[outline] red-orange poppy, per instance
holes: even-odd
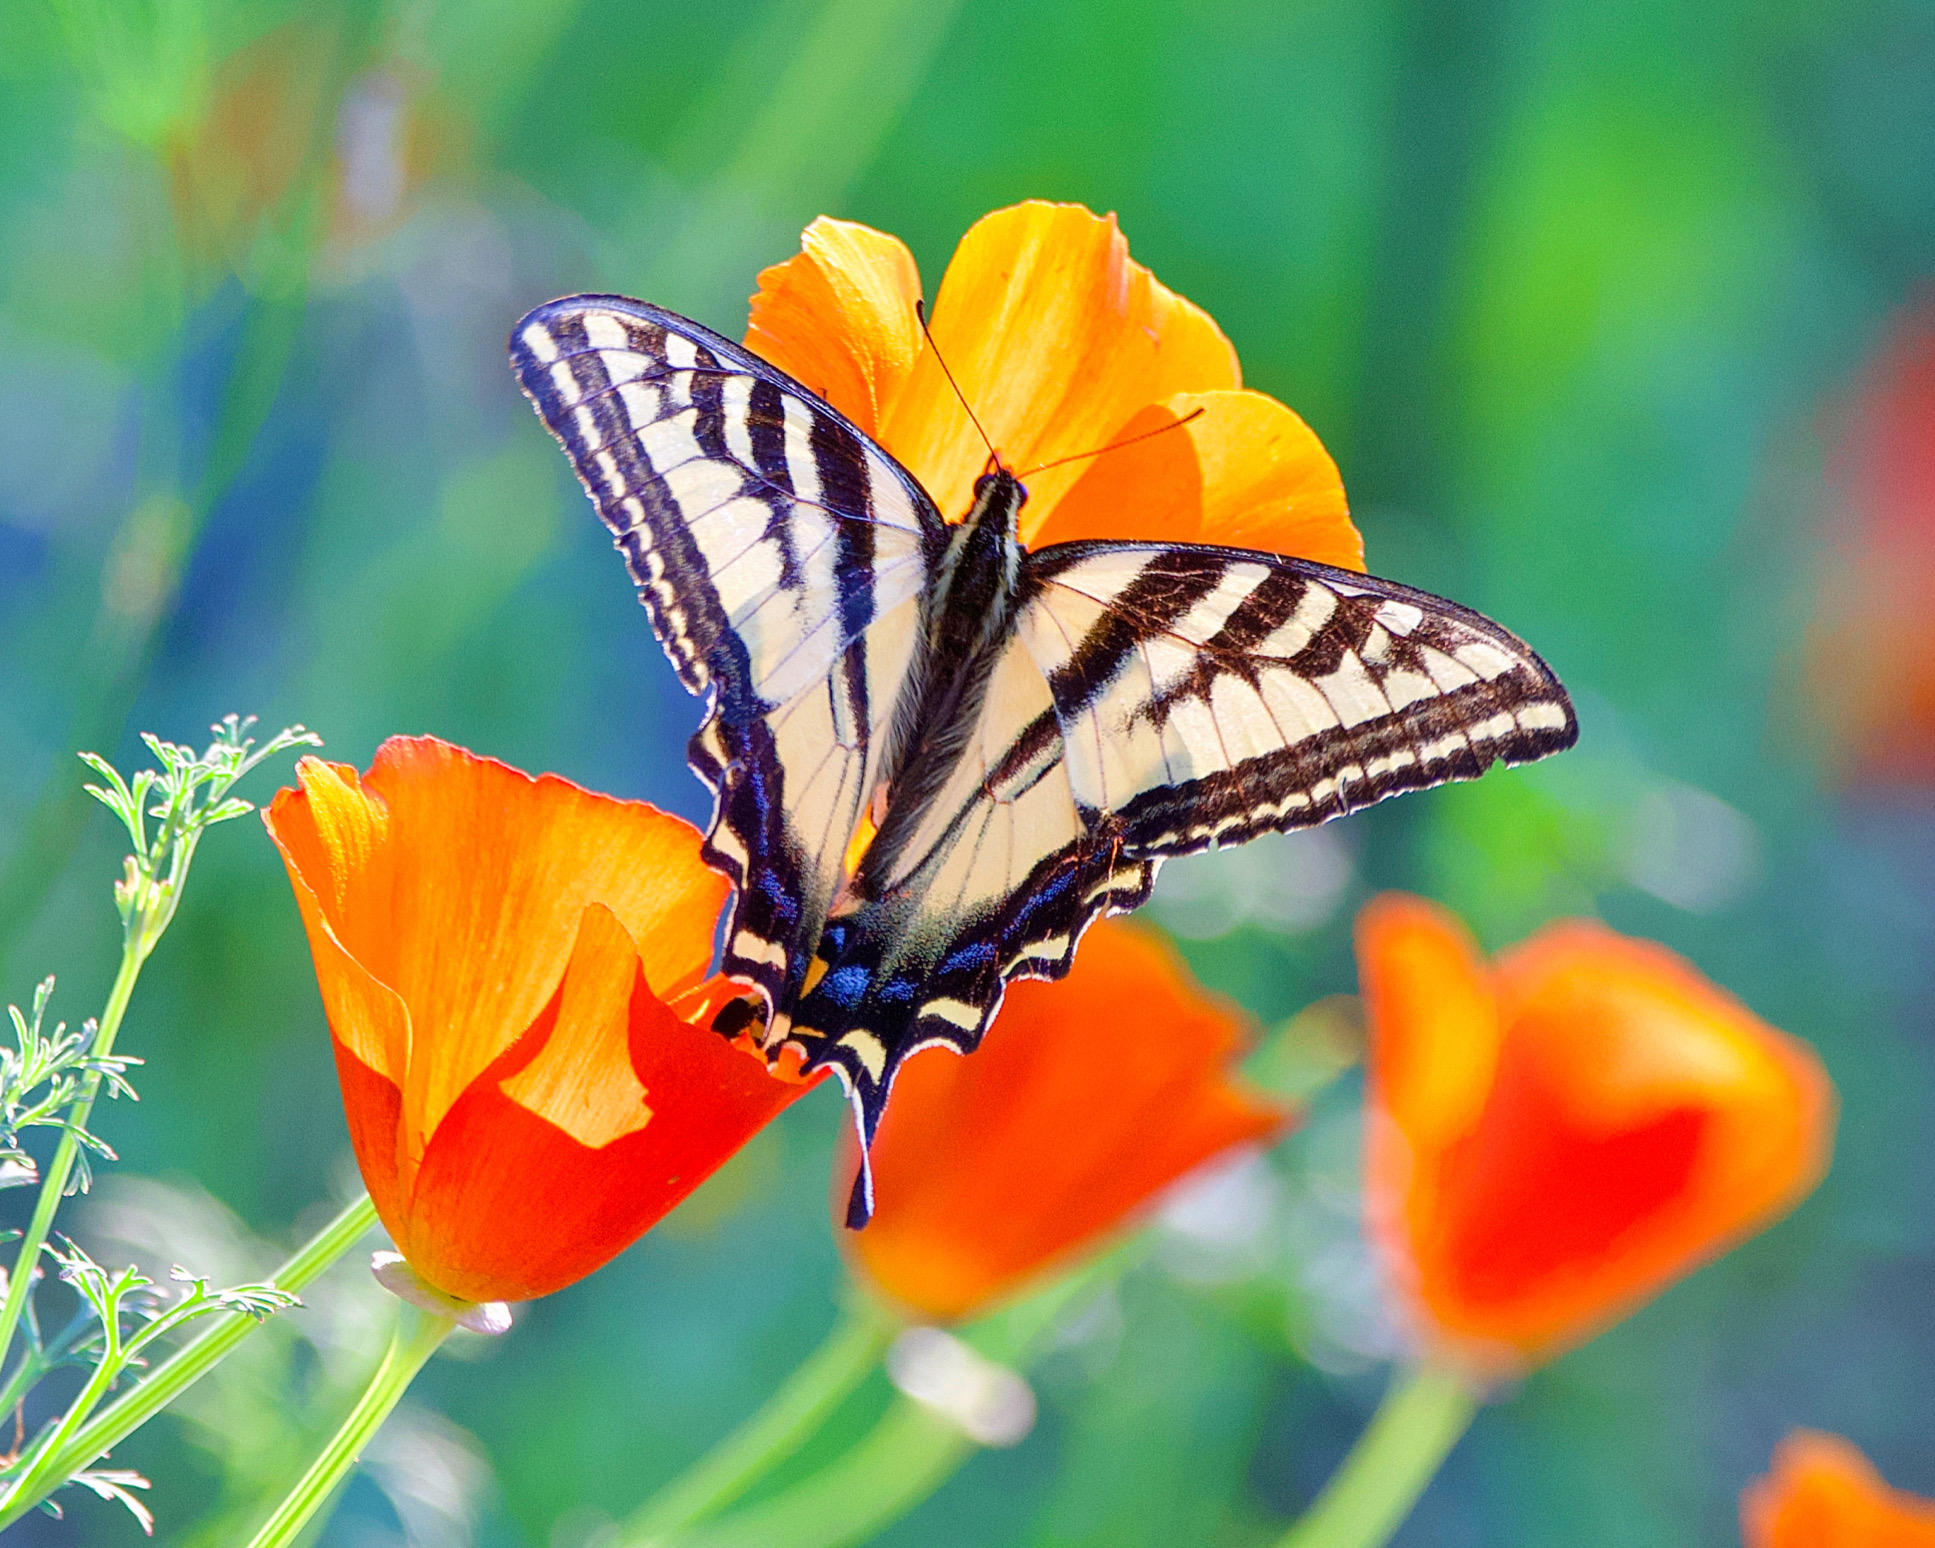
[[[1935,430],[1935,297],[1899,317],[1849,401],[1829,465],[1828,545],[1807,645],[1809,700],[1833,738],[1829,757],[1848,778],[1866,784],[1935,784]]]
[[[1749,1486],[1741,1496],[1741,1522],[1746,1548],[1935,1548],[1935,1501],[1891,1489],[1860,1451],[1838,1436],[1797,1429],[1776,1450],[1772,1473]]]
[[[1116,222],[1079,206],[1031,201],[984,216],[961,240],[941,285],[930,319],[935,349],[924,349],[914,308],[922,289],[914,261],[899,240],[861,225],[822,217],[805,230],[800,254],[761,273],[745,343],[826,397],[910,468],[950,520],[964,515],[988,451],[942,370],[943,359],[1006,465],[1023,472],[1068,456],[1081,459],[1029,475],[1020,536],[1030,546],[1088,537],[1225,543],[1362,568],[1362,541],[1350,520],[1336,466],[1305,422],[1274,398],[1242,388],[1236,353],[1211,319],[1132,261]],[[1080,455],[1176,423],[1178,429],[1095,458]]]
[[[301,789],[280,791],[264,817],[285,861],[307,931],[332,1035],[353,1147],[377,1210],[399,1249],[428,1284],[467,1301],[522,1300],[554,1291],[599,1267],[657,1221],[805,1088],[708,1029],[711,1010],[737,987],[705,976],[727,883],[701,862],[696,829],[645,804],[597,795],[554,776],[536,778],[430,738],[395,738],[382,745],[367,775],[309,757],[297,766]]]
[[[1770,1027],[1668,950],[1582,920],[1553,925],[1487,966],[1457,919],[1421,899],[1388,894],[1367,906],[1358,923],[1358,957],[1370,1031],[1366,1182],[1370,1223],[1400,1289],[1438,1351],[1484,1376],[1537,1362],[1589,1336],[1694,1267],[1791,1208],[1818,1180],[1829,1158],[1834,1091],[1812,1050]]]
[[[1287,1111],[1235,1082],[1229,1068],[1247,1040],[1240,1013],[1195,985],[1173,950],[1142,928],[1108,920],[1090,931],[1067,979],[1056,985],[1027,980],[1014,985],[982,1048],[966,1059],[939,1048],[917,1055],[904,1067],[872,1150],[877,1210],[866,1230],[842,1235],[857,1270],[891,1302],[932,1320],[969,1317],[1074,1257],[1153,1201],[1172,1182],[1236,1147],[1270,1138],[1290,1120]],[[851,1140],[842,1170],[850,1182],[858,1159]],[[844,1185],[834,1191],[837,1210],[847,1197]]]

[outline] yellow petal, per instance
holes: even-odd
[[[1237,388],[1241,378],[1233,348],[1205,313],[1157,283],[1146,269],[1132,261],[1113,216],[1097,216],[1083,207],[1032,201],[987,215],[963,237],[940,288],[932,317],[935,343],[1005,462],[1018,470],[1103,446],[1141,409],[1177,394]],[[951,520],[964,514],[988,452],[930,350],[921,354],[901,390],[886,405],[878,432],[885,445],[917,476]],[[1085,468],[1075,463],[1030,479],[1031,503],[1024,515],[1024,542]]]
[[[1169,400],[1166,408],[1180,419],[1202,410],[1185,428],[1201,468],[1204,501],[1198,541],[1268,551],[1361,571],[1364,566],[1362,538],[1350,518],[1337,465],[1307,424],[1285,405],[1259,392],[1238,391],[1178,395]]]
[[[1312,431],[1290,409],[1262,393],[1240,390],[1178,394],[1138,412],[1112,438],[1126,443],[1085,463],[1075,483],[1040,521],[1031,540],[1038,545],[1087,539],[1202,542],[1268,551],[1358,570],[1363,568],[1362,541],[1348,514],[1337,467]]]
[[[870,434],[878,433],[881,405],[898,393],[920,351],[921,339],[914,306],[921,294],[919,275],[910,253],[896,238],[859,224],[820,216],[804,231],[799,255],[762,271],[752,303],[745,345],[819,394]]]

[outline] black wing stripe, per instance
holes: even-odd
[[[1081,640],[1071,655],[1049,675],[1050,689],[1057,703],[1086,703],[1116,674],[1147,632],[1164,627],[1179,618],[1213,588],[1221,572],[1196,562],[1185,548],[1157,553],[1142,569],[1118,601]]]

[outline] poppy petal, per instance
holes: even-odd
[[[1765,1024],[1668,950],[1585,921],[1556,925],[1504,955],[1488,974],[1456,920],[1418,899],[1388,897],[1373,902],[1359,928],[1359,948],[1372,1042],[1366,1181],[1369,1218],[1388,1259],[1440,1347],[1485,1376],[1552,1356],[1784,1212],[1815,1185],[1827,1162],[1835,1098],[1812,1051]]]
[[[966,1059],[930,1051],[906,1065],[873,1150],[877,1211],[869,1227],[846,1241],[860,1266],[889,1297],[929,1317],[957,1320],[1008,1294],[1117,1226],[1178,1179],[1235,1146],[1265,1139],[1289,1121],[1286,1111],[1249,1093],[1231,1078],[1228,1065],[1245,1040],[1241,1017],[1194,985],[1171,947],[1136,927],[1105,922],[1091,930],[1068,978],[1057,985],[1018,981],[982,1048]],[[849,1147],[845,1171],[850,1181],[855,1158]]]
[[[403,1174],[401,1148],[401,1093],[399,1084],[370,1068],[338,1038],[331,1040],[353,1153],[367,1190],[383,1224],[393,1241],[401,1241],[407,1224],[410,1182]]]
[[[1812,1050],[1766,1024],[1669,950],[1583,920],[1550,927],[1499,959],[1496,979],[1518,1079],[1494,1094],[1491,1128],[1546,1132],[1542,1147],[1569,1173],[1566,1196],[1581,1195],[1562,1216],[1551,1209],[1556,1172],[1495,1157],[1492,1165],[1519,1180],[1470,1186],[1495,1201],[1497,1250],[1484,1249],[1482,1219],[1473,1219],[1471,1255],[1489,1259],[1485,1279],[1551,1303],[1550,1317],[1585,1321],[1647,1293],[1791,1208],[1814,1187],[1828,1165],[1834,1091]],[[1517,1103],[1525,1104],[1517,1121],[1505,1115]]]
[[[306,843],[293,798],[276,803],[292,839],[284,853],[356,965],[407,1005],[411,1024],[438,1030],[409,1051],[402,1076],[405,1150],[416,1156],[456,1097],[529,1026],[559,987],[588,901],[603,902],[635,942],[648,980],[671,994],[698,981],[712,956],[712,930],[728,884],[700,861],[693,827],[646,805],[600,796],[550,775],[537,779],[431,738],[393,738],[381,747],[366,776],[307,759],[297,768],[313,837]],[[339,1031],[379,1073],[396,1071],[395,1057],[352,1029]]]
[[[1743,1539],[1748,1548],[1935,1548],[1935,1501],[1892,1489],[1858,1448],[1837,1436],[1799,1429],[1785,1438],[1776,1449],[1772,1473],[1749,1486],[1741,1495],[1740,1510]]]
[[[1350,519],[1337,466],[1309,427],[1287,407],[1264,394],[1242,390],[1179,394],[1136,413],[1114,439],[1152,436],[1097,456],[1045,517],[1034,535],[1037,544],[1104,538],[1202,542],[1274,552],[1356,570],[1363,569],[1363,540]]]
[[[747,347],[818,393],[870,434],[877,434],[882,406],[897,395],[922,347],[915,306],[921,295],[920,279],[910,252],[896,238],[859,224],[821,216],[804,230],[800,254],[760,272],[744,342]]]
[[[1152,404],[1136,412],[1113,438],[1127,443],[1089,461],[1066,493],[1042,514],[1031,539],[1033,546],[1089,540],[1199,542],[1205,502],[1205,470],[1190,434],[1195,424],[1181,425],[1181,416],[1165,404]]]
[[[311,950],[327,1020],[336,1042],[376,1076],[400,1085],[411,1045],[410,1017],[403,1000],[369,971],[339,938],[337,924],[369,952],[388,932],[387,847],[380,840],[387,813],[360,797],[354,769],[305,758],[297,767],[304,791],[281,790],[263,815],[270,834],[284,856]],[[328,906],[317,895],[318,884],[326,890]]]
[[[1159,284],[1146,268],[1132,261],[1113,216],[1098,216],[1080,206],[1031,201],[987,215],[963,236],[936,297],[932,326],[935,346],[1005,462],[1020,469],[1106,446],[1140,409],[1177,393],[1237,388],[1241,377],[1234,350],[1207,314]],[[883,443],[916,475],[950,519],[963,515],[988,452],[931,350],[923,352],[879,424]],[[1058,498],[1083,474],[1080,463],[1036,474],[1021,536],[1030,543]]]
[[[1204,505],[1199,541],[1276,552],[1359,571],[1363,569],[1363,540],[1349,517],[1341,476],[1333,459],[1307,424],[1289,408],[1265,394],[1247,391],[1177,395],[1166,406],[1180,418],[1202,409],[1186,428],[1203,469]]]
[[[773,1078],[760,1057],[674,1015],[635,971],[626,1013],[632,1070],[649,1110],[649,1122],[600,1147],[589,1147],[506,1093],[525,1051],[514,1049],[454,1102],[426,1149],[398,1246],[425,1280],[452,1295],[475,1301],[531,1299],[567,1285],[600,1267],[663,1217],[810,1085]]]
[[[529,1063],[500,1083],[503,1093],[527,1110],[551,1122],[587,1148],[598,1149],[646,1126],[652,1115],[631,1064],[629,1046],[631,993],[639,972],[638,949],[611,912],[600,903],[585,908],[576,943],[558,993],[555,1016],[541,1050]]]
[[[1360,914],[1356,934],[1361,986],[1376,1044],[1370,1073],[1376,1085],[1375,1108],[1394,1122],[1413,1146],[1426,1152],[1467,1132],[1480,1115],[1493,1080],[1499,1049],[1500,1029],[1494,990],[1475,944],[1456,917],[1420,898],[1390,893],[1372,900]]]

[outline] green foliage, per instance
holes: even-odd
[[[81,1365],[91,1371],[78,1397],[0,1470],[0,1508],[16,1495],[31,1495],[61,1481],[48,1475],[61,1448],[125,1374],[143,1364],[142,1356],[152,1345],[213,1312],[234,1312],[259,1321],[298,1302],[294,1295],[265,1284],[212,1290],[206,1279],[177,1267],[171,1277],[185,1287],[174,1297],[132,1265],[117,1272],[106,1270],[71,1240],[62,1248],[47,1246],[44,1252],[57,1265],[60,1279],[76,1293],[81,1305],[63,1333],[42,1345],[35,1324],[20,1366],[7,1385],[17,1414],[37,1379],[64,1365]],[[64,1480],[124,1504],[150,1535],[154,1521],[144,1505],[127,1491],[149,1486],[139,1473],[124,1469],[83,1469]],[[49,1496],[41,1508],[58,1517],[60,1506]],[[34,1377],[22,1384],[21,1373]]]
[[[88,1372],[77,1396],[0,1463],[0,1518],[13,1519],[30,1502],[59,1515],[53,1492],[72,1483],[125,1506],[149,1532],[153,1517],[130,1490],[149,1486],[132,1470],[64,1466],[63,1449],[150,1346],[213,1312],[232,1312],[258,1320],[296,1301],[288,1291],[262,1284],[212,1291],[206,1279],[177,1268],[172,1276],[187,1287],[172,1299],[136,1267],[108,1272],[71,1240],[59,1248],[48,1239],[62,1198],[90,1186],[90,1155],[113,1159],[114,1151],[87,1127],[99,1091],[135,1097],[124,1072],[139,1060],[111,1052],[142,967],[175,916],[200,838],[208,829],[254,810],[231,790],[267,756],[320,740],[299,726],[285,729],[258,747],[248,733],[254,721],[230,715],[213,728],[213,739],[204,751],[143,735],[158,764],[127,778],[97,753],[80,754],[104,783],[83,788],[118,817],[132,845],[113,892],[123,932],[120,969],[103,1016],[70,1033],[64,1023],[45,1027],[54,978],[40,982],[29,1015],[9,1005],[14,1047],[0,1050],[0,1175],[9,1186],[39,1181],[37,1204],[27,1229],[10,1236],[18,1245],[12,1269],[0,1278],[0,1409],[12,1409],[17,1431],[44,1378],[70,1366]],[[60,1332],[43,1336],[39,1294],[46,1258],[79,1304]],[[22,1131],[50,1127],[60,1134],[44,1177],[19,1142]]]
[[[297,746],[321,746],[321,739],[300,726],[285,728],[258,748],[247,734],[255,720],[231,714],[211,728],[215,737],[203,752],[144,733],[142,739],[160,766],[141,770],[129,781],[97,753],[84,752],[79,755],[106,783],[83,787],[120,819],[133,845],[114,897],[129,941],[144,957],[171,922],[200,836],[210,827],[251,813],[253,804],[228,794],[237,781],[266,758]],[[149,831],[148,819],[156,819],[154,832]]]
[[[36,1162],[18,1143],[22,1130],[51,1126],[73,1134],[81,1146],[68,1192],[86,1192],[89,1182],[89,1153],[112,1161],[114,1150],[78,1122],[75,1115],[89,1077],[104,1084],[111,1097],[136,1097],[124,1075],[128,1067],[142,1062],[130,1056],[97,1053],[98,1023],[91,1019],[71,1033],[64,1022],[46,1031],[43,1018],[55,984],[50,976],[37,986],[30,1017],[13,1004],[7,1007],[15,1039],[13,1047],[0,1047],[0,1186],[22,1187],[40,1180]]]

